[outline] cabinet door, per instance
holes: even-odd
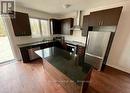
[[[72,33],[72,31],[70,30],[73,25],[73,18],[68,18],[66,19],[62,19],[61,22],[61,33],[64,35],[71,35]]]
[[[20,50],[22,57],[24,63],[26,63],[30,61],[28,52],[28,48],[20,48]]]
[[[85,54],[85,47],[81,46],[77,46],[77,54],[80,56],[84,56]]]
[[[61,24],[60,20],[56,19],[51,19],[51,24],[52,22],[51,27],[53,31],[53,34],[61,34]]]
[[[85,15],[83,18],[83,27],[82,25],[83,29],[82,32],[82,36],[87,36],[87,33],[89,25],[89,21],[90,15]]]
[[[98,12],[92,12],[90,15],[90,17],[89,26],[100,26],[101,18],[102,18],[102,14],[99,10]]]
[[[102,17],[101,25],[104,26],[109,26],[118,25],[118,23],[122,9],[122,7],[118,7],[120,8],[115,8],[102,11],[103,16]]]
[[[114,8],[100,11],[98,11],[90,13],[90,19],[89,26],[110,26],[117,25],[119,20],[122,9],[122,7],[117,7],[119,8]]]
[[[28,14],[19,12],[15,12],[15,18],[11,18],[12,25],[14,30],[14,32],[16,36],[30,36],[31,34],[31,30],[30,25],[29,18]]]

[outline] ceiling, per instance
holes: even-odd
[[[71,12],[77,10],[85,10],[92,7],[96,8],[94,7],[99,7],[103,5],[106,5],[116,3],[123,1],[125,0],[14,0],[16,1],[16,5],[21,6],[22,6],[33,9],[49,13],[56,14],[63,14],[69,12]],[[62,7],[66,4],[70,4],[71,6],[68,8],[66,8]]]

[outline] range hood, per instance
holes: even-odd
[[[81,21],[81,15],[82,11],[78,10],[80,11],[77,11],[76,19],[74,20],[76,20],[76,24],[70,29],[72,30],[82,30],[81,23],[80,25]]]

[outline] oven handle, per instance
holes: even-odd
[[[77,47],[77,46],[69,44],[66,44],[66,45],[76,49]]]

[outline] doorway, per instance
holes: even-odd
[[[0,17],[0,64],[3,63],[8,62],[14,60],[14,57],[10,43],[7,32],[5,28],[5,26],[1,16]]]

